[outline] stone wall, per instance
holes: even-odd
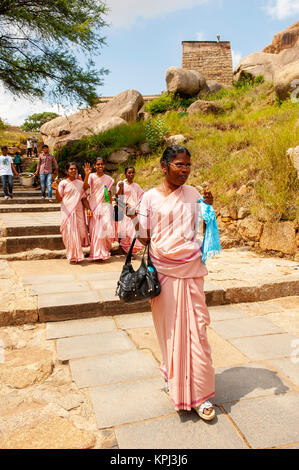
[[[225,85],[231,85],[233,77],[232,61],[231,46],[229,41],[183,41],[182,44],[183,49],[182,68],[190,70],[196,70],[202,73],[207,80],[214,80]]]

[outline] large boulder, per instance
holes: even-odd
[[[127,121],[119,117],[113,117],[103,122],[99,122],[96,126],[94,130],[95,133],[101,133],[113,128],[117,127],[121,125],[127,125]]]
[[[283,68],[281,70],[277,70],[274,76],[274,83],[275,91],[279,99],[284,100],[288,98],[288,96],[294,92],[296,96],[295,97],[297,100],[299,93],[299,58],[298,60],[287,65]]]
[[[258,242],[260,239],[263,232],[263,224],[254,219],[254,218],[250,216],[240,221],[238,228],[238,231],[241,236],[243,240],[249,241],[253,241]]]
[[[143,107],[144,103],[143,97],[138,91],[134,90],[127,90],[122,92],[116,96],[109,102],[105,106],[101,112],[101,121],[105,121],[113,117],[117,117],[122,119],[128,122],[136,122],[139,110]]]
[[[251,54],[242,59],[234,71],[234,82],[238,81],[245,72],[254,78],[259,75],[264,75],[265,80],[274,83],[275,75],[281,72],[283,68],[293,63],[298,61],[299,53],[299,38],[296,43],[290,48],[282,50],[279,54],[271,54],[263,52],[259,52]]]
[[[272,250],[281,252],[287,254],[293,255],[296,251],[296,230],[294,222],[279,222],[273,223],[269,222],[264,225],[264,229],[260,241],[260,246],[262,250]]]
[[[126,149],[122,148],[116,151],[112,152],[108,158],[108,162],[113,163],[123,163],[127,161],[130,157],[131,154]]]
[[[166,79],[167,91],[170,93],[178,93],[184,96],[192,96],[196,94],[200,91],[205,89],[208,91],[205,78],[200,72],[191,70],[187,70],[179,67],[171,66],[166,72]]]
[[[242,59],[239,64],[234,71],[234,75],[233,79],[235,83],[241,78],[244,73],[248,74],[253,78],[259,75],[263,74],[266,81],[273,81],[273,69],[274,55],[261,52],[257,52],[249,55]]]
[[[185,136],[179,134],[177,135],[173,135],[165,138],[165,141],[168,146],[177,145],[183,145],[186,140]]]
[[[55,118],[42,126],[40,130],[44,142],[49,146],[51,150],[81,139],[84,136],[92,135],[94,133],[99,133],[129,122],[133,122],[137,120],[138,111],[141,109],[144,103],[142,95],[137,90],[127,90],[115,96],[111,101],[105,103],[101,103],[91,108],[87,108],[69,116]]]
[[[280,53],[282,50],[287,49],[293,47],[296,43],[299,37],[299,20],[286,29],[276,34],[273,39],[272,44],[263,49],[263,52],[267,53],[276,54]]]
[[[224,111],[223,107],[217,102],[215,101],[210,101],[198,100],[191,104],[187,110],[187,111],[190,115],[198,113],[207,114],[212,114],[217,115],[223,113]]]
[[[219,91],[226,86],[214,80],[207,80],[206,83],[209,90],[209,93],[215,93]]]

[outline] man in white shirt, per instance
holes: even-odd
[[[28,138],[27,141],[27,157],[31,158],[32,156],[32,143],[31,139]]]
[[[4,199],[6,200],[13,197],[13,172],[18,177],[18,173],[15,168],[11,157],[6,154],[8,150],[6,145],[1,147],[2,153],[0,156],[0,175],[2,182],[4,194]]]

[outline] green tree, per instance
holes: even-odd
[[[41,126],[47,122],[59,116],[59,114],[52,112],[45,112],[41,113],[36,113],[29,116],[25,119],[24,123],[20,126],[22,130],[27,131],[39,131]]]
[[[0,0],[0,79],[6,88],[15,96],[45,98],[52,102],[76,103],[81,104],[85,103],[92,104],[96,99],[96,87],[103,84],[102,76],[109,72],[103,68],[97,69],[92,58],[99,54],[105,40],[101,33],[103,27],[107,26],[103,18],[107,11],[105,3],[100,0]]]
[[[6,128],[7,127],[3,120],[0,118],[0,130],[2,130]]]

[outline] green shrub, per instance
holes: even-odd
[[[263,83],[264,83],[265,79],[264,81],[264,75],[262,74],[259,75],[254,78],[254,84],[257,85]]]
[[[2,130],[6,128],[7,126],[1,118],[0,119],[0,130]]]
[[[261,74],[255,77],[253,77],[248,73],[243,71],[241,75],[239,80],[234,85],[235,88],[245,90],[245,91],[251,88],[255,85],[260,85],[258,84],[264,83],[264,75]]]
[[[199,98],[196,96],[190,97],[188,98],[182,97],[178,94],[169,93],[165,93],[160,97],[155,99],[148,103],[145,108],[145,111],[153,115],[181,108],[186,109],[195,101]]]
[[[169,132],[169,128],[165,123],[164,117],[159,116],[155,119],[149,118],[145,124],[145,128],[146,140],[148,144],[152,150],[156,150],[159,146],[163,144],[164,140],[164,136]]]
[[[35,161],[35,163],[34,161],[30,167],[29,167],[27,171],[33,173],[36,171],[37,165],[37,161]]]

